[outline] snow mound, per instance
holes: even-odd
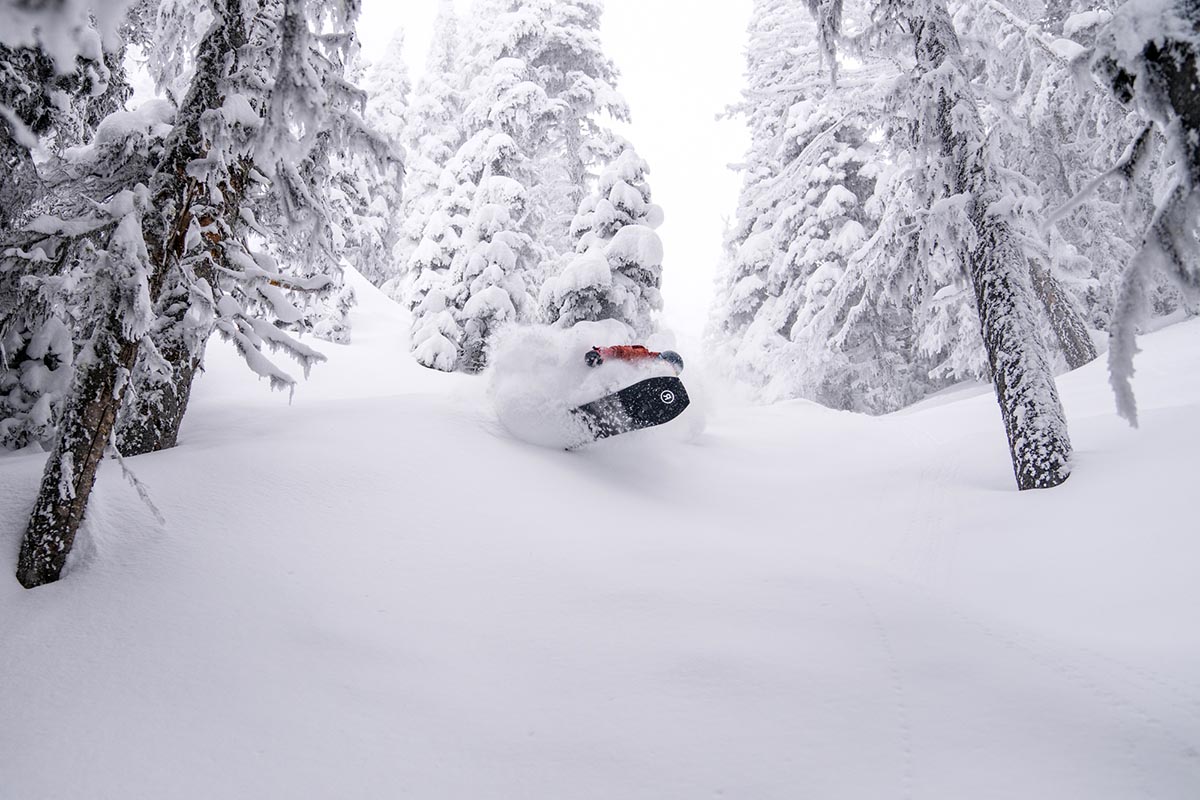
[[[644,365],[610,361],[597,368],[586,367],[584,356],[592,347],[631,344],[627,327],[614,319],[597,322],[581,322],[566,330],[547,326],[511,326],[497,334],[488,370],[488,394],[500,423],[514,437],[539,446],[563,448],[578,445],[587,438],[582,423],[571,415],[571,409],[649,377],[674,374],[668,365],[654,361]]]

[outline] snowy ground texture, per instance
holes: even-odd
[[[113,464],[105,464],[72,570],[59,584],[23,592],[11,574],[44,456],[23,453],[0,458],[0,790],[3,798],[522,798],[615,800],[697,798],[1194,799],[1200,796],[1200,543],[1195,497],[1200,434],[1200,323],[1183,323],[1143,339],[1137,380],[1143,427],[1135,432],[1117,419],[1101,362],[1060,380],[1077,452],[1074,477],[1060,489],[1016,493],[995,402],[988,390],[972,386],[883,419],[845,414],[798,402],[756,409],[715,402],[693,364],[683,375],[698,402],[695,417],[572,452],[516,440],[494,411],[495,383],[423,371],[405,356],[397,310],[363,285],[351,347],[324,346],[330,356],[291,403],[255,383],[225,347],[214,347],[177,449],[129,460],[167,519],[158,525]]]

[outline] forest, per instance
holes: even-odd
[[[59,574],[105,452],[133,456],[173,446],[207,342],[215,334],[233,342],[251,370],[283,389],[296,383],[274,354],[290,355],[306,373],[321,357],[301,336],[343,340],[353,293],[341,281],[347,263],[411,311],[411,354],[431,369],[476,373],[487,367],[490,341],[501,326],[616,320],[634,341],[652,332],[662,303],[662,209],[651,201],[647,164],[611,125],[630,116],[599,38],[600,2],[481,0],[463,20],[449,0],[441,4],[424,72],[412,86],[397,45],[375,64],[363,64],[355,42],[356,2],[232,1],[203,6],[140,0],[5,10],[0,263],[0,443],[9,449],[38,444],[52,452],[22,552],[21,581],[32,586]],[[707,333],[715,364],[768,399],[807,398],[835,408],[878,414],[895,410],[964,379],[994,383],[1020,488],[1054,486],[1069,476],[1071,444],[1053,376],[1097,358],[1093,333],[1108,334],[1110,371],[1121,415],[1137,421],[1130,378],[1138,326],[1197,313],[1197,8],[1190,2],[1136,0],[1111,8],[1073,8],[1071,3],[893,1],[866,3],[761,1],[752,8],[741,115],[753,136]],[[127,56],[135,48],[159,96],[131,109]]]
[[[359,0],[0,0],[0,730],[0,797],[24,797],[833,798],[1193,798],[1200,783],[1200,653],[1194,487],[1200,432],[1200,0],[745,0],[746,27],[701,39],[695,4],[665,0],[635,33],[603,27],[608,13],[636,18],[627,0],[440,0],[364,8]],[[625,90],[651,83],[746,133],[727,207],[703,331],[668,324],[689,264],[671,242],[702,239],[704,221],[672,212],[678,173],[654,172],[662,140],[689,154],[699,175],[721,157],[683,116],[651,143]],[[739,96],[724,98],[710,81],[717,38],[742,55]],[[622,32],[679,70],[628,69],[612,53]],[[386,47],[368,52],[359,38],[386,16],[397,24]]]

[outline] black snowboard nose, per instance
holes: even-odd
[[[636,427],[647,427],[665,423],[680,415],[690,402],[687,392],[680,380],[676,378],[664,377],[645,380],[618,392],[618,396],[627,414],[633,419],[645,423]]]
[[[578,407],[571,413],[585,422],[592,439],[600,439],[666,423],[678,416],[686,409],[690,401],[686,390],[680,380],[674,377],[653,377],[614,393]]]

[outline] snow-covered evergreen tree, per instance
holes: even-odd
[[[754,0],[748,32],[746,82],[742,101],[730,110],[744,118],[750,134],[750,147],[740,168],[743,182],[739,195],[737,215],[726,236],[725,269],[721,275],[711,317],[711,346],[715,351],[728,348],[722,359],[731,370],[741,360],[736,354],[741,339],[767,297],[765,274],[773,257],[773,246],[767,238],[760,238],[742,254],[737,253],[754,231],[769,230],[772,205],[758,200],[784,168],[781,155],[783,129],[790,106],[801,99],[815,75],[815,67],[805,62],[806,43],[814,40],[815,29],[798,4],[782,0]]]
[[[985,90],[977,92],[981,113],[1007,169],[1022,176],[1025,202],[1043,213],[1066,202],[1077,190],[1084,178],[1102,163],[1111,163],[1134,133],[1131,117],[1110,98],[1076,77],[1070,60],[1080,53],[1094,26],[1079,15],[1071,15],[1068,3],[1049,8],[1039,25],[1024,18],[1022,4],[972,2],[959,5],[954,18],[972,74]],[[1105,329],[1112,311],[1115,266],[1127,259],[1135,244],[1135,228],[1125,223],[1122,207],[1132,200],[1148,207],[1150,188],[1147,184],[1127,199],[1108,192],[1085,211],[1065,219],[1044,239],[1025,243],[1036,292],[1045,309],[1051,339],[1072,369],[1091,360],[1097,354],[1086,327]]]
[[[1067,477],[1070,448],[1049,365],[1040,343],[1041,313],[1034,306],[1026,241],[1037,237],[1028,194],[994,155],[950,17],[943,3],[899,0],[876,3],[869,26],[859,10],[834,3],[810,3],[811,22],[801,22],[793,5],[760,0],[750,36],[774,46],[776,55],[751,57],[747,101],[775,98],[780,107],[751,117],[752,150],[737,223],[729,236],[729,269],[719,296],[712,330],[726,361],[777,396],[807,396],[842,407],[881,411],[907,403],[939,385],[985,371],[996,385],[1020,488],[1054,485]],[[841,31],[855,25],[861,64],[845,64],[833,81],[834,48]],[[821,83],[812,78],[819,64],[831,79]],[[887,51],[869,49],[882,33]]]
[[[571,235],[575,242],[574,253],[562,257],[562,271],[546,280],[541,289],[541,300],[547,321],[566,327],[585,320],[615,319],[625,323],[636,337],[643,338],[654,330],[652,314],[662,307],[661,293],[662,244],[655,230],[663,220],[662,208],[652,203],[646,177],[648,165],[628,146],[604,171],[594,193],[583,200],[572,224]]]
[[[915,61],[907,92],[907,135],[919,156],[913,186],[929,216],[922,239],[936,246],[925,254],[959,264],[957,272],[969,276],[992,380],[1006,429],[1017,483],[1021,489],[1055,486],[1069,476],[1071,450],[1065,420],[1041,337],[1027,260],[1020,246],[1020,232],[1026,225],[1019,208],[1020,197],[1007,189],[991,150],[965,68],[958,37],[943,0],[884,0],[877,8],[877,18],[910,34]]]
[[[481,130],[465,142],[455,157],[454,167],[461,179],[460,192],[469,187],[471,200],[450,270],[452,285],[449,295],[454,296],[463,333],[459,366],[467,371],[478,371],[486,365],[488,341],[500,323],[531,319],[536,308],[529,291],[536,286],[537,270],[542,254],[531,233],[528,185],[537,179],[529,170],[529,159],[519,143],[532,141],[553,111],[542,89],[527,79],[528,66],[518,59],[505,58],[495,62],[488,73],[475,80],[474,97],[466,110],[467,121]]]
[[[598,34],[601,5],[593,0],[477,0],[460,49],[469,56],[455,65],[455,80],[431,81],[427,91],[419,85],[413,104],[412,148],[415,152],[406,203],[408,276],[397,284],[412,288],[403,293],[414,312],[413,347],[422,363],[477,370],[486,361],[486,341],[500,321],[532,319],[537,308],[529,299],[559,266],[561,253],[575,251],[569,225],[593,178],[593,171],[619,156],[620,144],[604,120],[627,118],[626,105],[614,89],[616,71],[601,49]],[[452,49],[445,43],[432,53],[429,75],[449,74]],[[451,14],[444,3],[438,41],[452,43]],[[497,256],[496,234],[514,254]],[[451,346],[460,348],[460,358],[450,359]],[[640,279],[648,287],[657,280],[647,275]],[[508,302],[500,302],[500,291],[508,293]],[[444,164],[433,185],[436,165]],[[461,128],[447,124],[460,119]],[[659,302],[646,293],[646,302]]]
[[[402,236],[403,214],[402,206],[404,177],[402,171],[381,163],[371,154],[334,154],[334,173],[348,208],[342,216],[346,242],[343,256],[374,284],[381,285],[394,278],[402,271],[395,252]],[[402,28],[396,31],[380,59],[368,66],[362,79],[362,87],[367,96],[366,119],[373,130],[382,137],[395,152],[394,165],[400,165],[403,150],[411,88],[404,52],[405,37]]]
[[[84,316],[89,322],[71,390],[19,557],[18,577],[26,587],[57,579],[70,548],[142,346],[150,355],[142,366],[162,374],[163,400],[150,406],[167,422],[147,429],[156,442],[174,436],[207,335],[214,330],[231,339],[252,369],[278,387],[292,386],[295,380],[264,355],[264,348],[282,349],[307,367],[321,357],[273,324],[265,309],[284,322],[297,311],[280,290],[314,291],[337,284],[329,274],[328,204],[320,190],[322,145],[371,138],[352,109],[358,96],[341,77],[344,48],[351,44],[355,6],[296,0],[216,0],[194,57],[172,68],[191,75],[188,91],[168,122],[160,104],[126,117],[111,115],[99,129],[80,180],[92,182],[59,192],[62,206],[34,221],[22,247],[5,249],[5,258],[27,261],[52,260],[78,268],[88,279]],[[269,238],[285,229],[257,219],[249,196],[256,192],[270,192],[290,235],[313,255],[305,274],[284,275],[268,255],[251,250],[249,233]]]
[[[807,397],[834,407],[879,413],[911,402],[936,383],[916,349],[909,293],[901,283],[871,270],[859,251],[876,237],[885,210],[898,207],[887,191],[885,164],[893,159],[881,144],[884,92],[898,77],[890,62],[871,60],[843,69],[840,82],[831,82],[829,39],[821,36],[817,22],[799,4],[761,0],[754,7],[747,53],[747,85],[743,102],[733,109],[747,120],[751,134],[737,216],[725,239],[727,258],[710,321],[709,342],[720,367],[758,389],[764,398]],[[895,266],[908,274],[916,256],[911,248],[900,248]],[[862,9],[847,9],[853,20]]]
[[[460,185],[445,168],[465,139],[463,119],[465,81],[460,62],[460,46],[457,17],[452,0],[441,0],[424,71],[413,92],[406,127],[403,134],[408,153],[402,205],[400,235],[391,255],[398,272],[384,287],[388,293],[415,309],[422,304],[425,290],[435,277],[427,272],[443,273],[449,268],[458,234],[448,235],[449,218],[453,216],[453,192]]]
[[[426,221],[419,246],[409,259],[411,285],[408,290],[409,306],[413,314],[411,345],[415,357],[422,365],[451,372],[456,368],[462,336],[461,327],[457,321],[455,299],[462,289],[452,281],[451,268],[460,249],[464,230],[474,197],[474,186],[469,177],[470,167],[461,159],[453,159],[444,170],[436,195],[439,205]]]
[[[554,255],[570,251],[569,225],[586,192],[589,169],[618,155],[619,146],[604,119],[627,120],[628,107],[615,88],[617,71],[603,50],[599,35],[602,3],[597,0],[483,0],[480,18],[486,21],[480,54],[487,59],[517,58],[525,62],[529,70],[527,78],[541,88],[555,112],[540,129],[530,130],[531,140],[519,143],[531,160],[531,166],[540,179],[531,187],[530,201],[536,239]]]
[[[368,98],[366,118],[374,130],[390,141],[401,143],[407,122],[409,99],[412,88],[404,53],[405,47],[404,28],[395,31],[381,57],[366,68],[362,81],[362,87]]]
[[[34,147],[59,157],[92,136],[100,120],[123,104],[130,91],[122,65],[123,49],[118,42],[113,49],[76,56],[73,70],[59,73],[50,54],[40,47],[0,47],[0,108],[6,112],[0,119],[0,242],[21,243],[20,226],[46,205],[47,182],[61,182],[63,177],[40,174],[33,157]],[[86,321],[73,316],[73,282],[64,276],[64,265],[51,259],[16,259],[0,270],[0,447],[21,447],[34,442],[48,445],[53,439],[56,420],[69,383],[74,357],[74,330]],[[69,169],[78,174],[84,167],[71,163]]]

